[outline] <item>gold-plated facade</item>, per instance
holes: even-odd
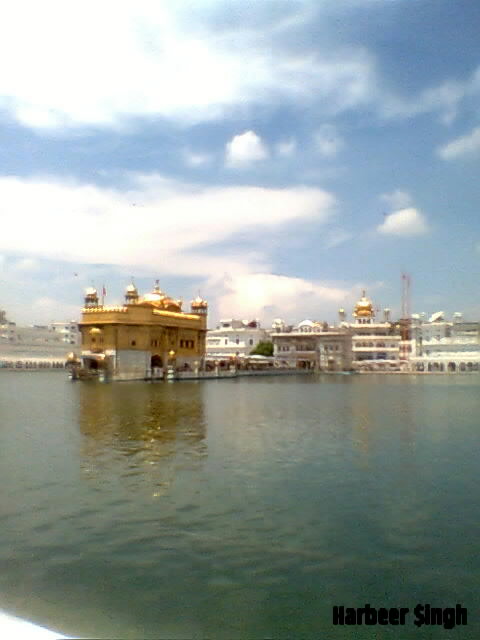
[[[152,292],[139,298],[135,285],[128,285],[125,296],[126,304],[119,306],[109,306],[95,303],[96,292],[87,291],[79,325],[82,338],[82,350],[81,355],[83,368],[87,370],[102,370],[110,379],[142,379],[164,376],[168,366],[187,371],[202,362],[205,355],[208,305],[205,301],[193,301],[189,313],[182,311],[180,300],[175,300],[161,291],[157,283]]]

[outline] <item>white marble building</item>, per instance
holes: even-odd
[[[61,342],[72,345],[80,345],[80,333],[78,325],[78,322],[73,320],[69,322],[55,322],[50,324],[49,328],[54,334],[60,338]]]
[[[444,312],[440,311],[432,315],[426,323],[420,316],[414,316],[416,337],[415,344],[415,352],[410,361],[410,370],[418,372],[443,372],[447,373],[470,372],[480,372],[480,322],[464,322],[462,314],[457,312],[453,316],[453,321],[447,321]]]
[[[225,319],[220,321],[216,329],[207,331],[206,348],[206,353],[207,357],[227,358],[237,356],[246,356],[261,342],[269,341],[270,337],[267,331],[261,327],[258,320],[249,321],[232,319]]]
[[[339,309],[340,327],[350,331],[352,335],[352,345],[353,369],[360,371],[391,371],[400,370],[401,366],[400,353],[400,347],[401,337],[390,320],[390,309],[383,310],[383,321],[378,321],[372,302],[368,299],[363,291],[362,297],[357,303],[353,312],[354,322],[347,322],[345,309]]]
[[[352,344],[350,332],[344,329],[329,327],[327,323],[316,322],[309,320],[304,320],[294,327],[288,328],[280,326],[274,327],[271,336],[274,347],[275,366],[282,367],[305,369],[312,369],[322,371],[350,371],[352,367]]]

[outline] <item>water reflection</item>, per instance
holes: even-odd
[[[176,385],[140,383],[136,384],[101,384],[95,383],[78,384],[78,418],[79,428],[84,437],[82,444],[82,457],[90,463],[101,465],[102,461],[115,460],[115,455],[130,458],[135,467],[139,462],[154,463],[173,454],[186,453],[206,454],[206,424],[204,414],[203,385],[193,382]]]
[[[398,379],[392,379],[391,384],[383,384],[382,395],[379,395],[375,386],[359,383],[350,386],[351,431],[352,442],[362,455],[362,466],[367,469],[372,456],[381,445],[378,441],[379,438],[385,438],[386,434],[395,444],[395,454],[402,455],[402,467],[411,471],[414,466],[415,440],[416,435],[414,426],[419,410],[423,410],[423,406],[418,404],[419,395],[412,386],[402,385]]]

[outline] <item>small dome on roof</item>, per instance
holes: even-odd
[[[169,297],[164,297],[162,300],[162,305],[165,310],[170,311],[181,311],[181,305],[179,305],[178,301],[175,300]]]
[[[132,282],[126,287],[125,294],[125,300],[126,304],[135,304],[137,303],[139,298],[138,291],[134,283]]]
[[[191,302],[191,306],[194,307],[203,307],[207,306],[207,304],[206,300],[202,299],[200,295],[199,295]]]

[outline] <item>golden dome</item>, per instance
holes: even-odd
[[[162,301],[162,306],[165,310],[169,311],[180,312],[181,310],[181,306],[178,301],[175,300],[169,297],[165,297]]]
[[[175,312],[181,312],[182,300],[175,300],[164,293],[160,288],[157,280],[154,288],[152,292],[145,295],[141,298],[140,304],[147,304],[159,310],[163,310]]]
[[[102,331],[101,329],[97,327],[94,327],[90,329],[89,334],[92,335],[97,335],[102,333]]]
[[[197,296],[191,303],[191,307],[194,308],[206,308],[208,305],[207,301],[202,299],[201,296]]]
[[[353,314],[355,318],[360,317],[366,318],[365,317],[371,318],[374,314],[373,305],[371,301],[367,298],[363,290],[361,299],[356,303],[354,312]]]
[[[155,303],[157,304],[161,303],[165,296],[163,293],[157,293],[153,292],[151,293],[145,294],[142,299],[143,302]]]

